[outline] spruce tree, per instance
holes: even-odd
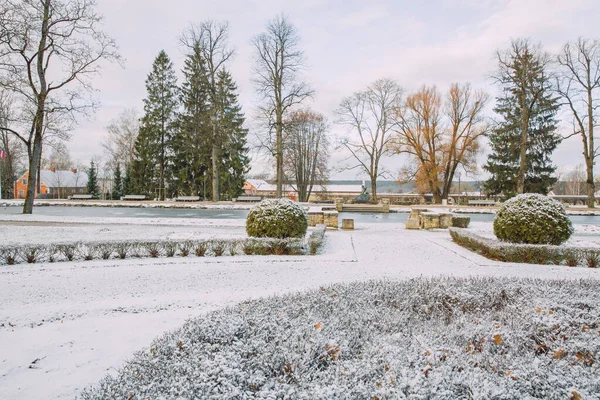
[[[123,195],[122,186],[123,180],[122,180],[120,164],[117,161],[116,166],[114,171],[113,180],[113,185],[112,196],[113,200],[119,200],[122,195]]]
[[[131,194],[131,166],[127,165],[124,178],[123,177],[122,184],[122,196],[128,195]]]
[[[503,194],[506,199],[518,193],[518,175],[520,166],[521,132],[521,111],[518,102],[510,92],[497,99],[497,105],[494,110],[502,118],[489,136],[491,150],[487,163],[484,167],[491,175],[484,185],[484,190],[491,195]],[[551,155],[562,139],[557,130],[556,116],[558,108],[557,99],[549,91],[541,97],[539,102],[531,109],[528,127],[526,158],[526,170],[524,184],[524,192],[547,194],[548,190],[556,181],[554,174],[557,167],[552,164]]]
[[[488,194],[502,194],[507,198],[519,193],[534,192],[546,194],[549,188],[556,180],[553,176],[556,168],[552,163],[550,157],[562,139],[557,132],[556,114],[558,109],[558,100],[553,94],[551,78],[548,74],[548,57],[539,46],[533,46],[526,40],[514,40],[506,54],[498,54],[500,68],[497,77],[503,92],[497,99],[497,104],[494,110],[501,118],[489,136],[491,151],[487,163],[484,167],[491,175],[484,187]]]
[[[171,180],[167,175],[170,168],[168,164],[171,154],[172,139],[175,133],[175,120],[177,104],[177,85],[175,72],[172,63],[163,49],[154,60],[152,70],[146,80],[147,96],[144,100],[144,115],[141,120],[140,135],[144,132],[146,136],[145,140],[150,147],[155,169],[153,180],[154,186],[149,188],[138,187],[144,192],[153,191],[158,194],[158,198],[164,200],[166,189],[166,183]],[[142,174],[138,171],[134,171],[139,178]],[[145,183],[138,180],[137,185],[142,185]],[[142,167],[150,167],[146,162]],[[143,171],[145,179],[147,171]],[[139,168],[139,163],[133,166]],[[137,149],[141,153],[143,149]]]
[[[196,42],[186,58],[183,71],[184,81],[180,89],[180,102],[182,106],[182,110],[177,119],[177,133],[173,140],[173,149],[171,181],[171,185],[178,194],[208,196],[212,193],[210,185],[205,186],[206,176],[209,171],[211,138],[210,114],[208,81],[205,63],[199,46]]]
[[[88,171],[87,194],[92,195],[94,199],[95,198],[99,198],[99,190],[97,178],[97,171],[96,166],[93,160],[92,160]]]
[[[128,186],[128,194],[144,195],[152,197],[156,194],[157,182],[158,175],[157,173],[157,153],[158,147],[152,131],[145,126],[141,126],[137,139],[134,145],[134,158],[130,168],[130,183]]]
[[[219,176],[219,190],[223,199],[229,200],[241,194],[246,175],[249,170],[249,161],[247,143],[248,130],[244,127],[245,117],[238,102],[237,87],[230,74],[227,70],[221,70],[218,75],[219,122],[220,130],[220,154],[221,158]]]

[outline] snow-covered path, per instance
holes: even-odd
[[[35,265],[1,266],[0,274],[0,399],[46,399],[73,398],[80,389],[96,382],[105,374],[120,366],[134,351],[146,348],[152,339],[167,330],[178,327],[188,318],[247,299],[312,288],[331,283],[383,278],[398,279],[417,276],[450,275],[502,275],[557,278],[600,278],[600,271],[592,269],[497,263],[487,260],[453,244],[446,231],[430,232],[405,230],[403,224],[363,224],[352,232],[343,231],[327,232],[324,254],[308,257],[243,256],[214,258],[141,259],[79,262]]]

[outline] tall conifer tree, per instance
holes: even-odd
[[[113,200],[118,200],[123,195],[122,190],[122,183],[123,183],[120,165],[117,161],[116,166],[114,172],[113,180],[113,184],[112,195]]]
[[[99,190],[97,178],[97,168],[94,162],[95,161],[91,161],[90,167],[88,171],[87,194],[92,195],[94,199],[95,198],[99,198]]]
[[[552,78],[549,72],[549,55],[543,51],[539,45],[535,46],[526,39],[516,39],[511,42],[511,47],[504,53],[498,53],[499,68],[496,78],[502,89],[502,94],[497,100],[496,112],[502,117],[490,136],[492,151],[488,158],[488,162],[484,168],[493,175],[486,183],[485,187],[489,194],[504,194],[507,198],[517,193],[532,192],[546,193],[555,180],[553,176],[555,169],[550,160],[550,156],[562,139],[556,132],[556,115],[558,108],[558,99],[553,95]]]
[[[139,136],[145,136],[136,142],[136,157],[140,157],[143,153],[147,157],[143,159],[136,159],[132,173],[137,188],[148,194],[156,193],[158,199],[165,199],[166,185],[170,180],[167,173],[171,170],[169,164],[173,137],[175,133],[175,120],[177,104],[177,85],[175,73],[172,63],[163,49],[154,60],[152,69],[146,80],[147,96],[144,100],[144,115],[141,120],[140,132]],[[154,168],[151,181],[149,172],[150,164],[153,164]],[[140,147],[143,142],[149,147],[144,149]]]
[[[497,99],[497,104],[494,110],[502,118],[489,136],[491,151],[488,157],[488,162],[484,167],[491,175],[484,187],[489,194],[503,194],[506,198],[511,197],[518,193],[518,178],[522,139],[522,117],[518,99],[512,91],[505,91],[503,95]],[[539,99],[529,112],[529,119],[527,131],[526,168],[523,191],[546,194],[551,186],[557,181],[554,175],[556,168],[552,163],[551,156],[553,152],[562,139],[557,130],[556,114],[558,109],[558,101],[549,91],[542,94]]]
[[[219,189],[223,198],[229,200],[241,194],[246,173],[249,171],[249,161],[247,143],[247,136],[248,130],[244,127],[245,117],[238,102],[237,87],[230,74],[227,70],[221,70],[218,75],[219,122],[220,128],[220,145],[221,165],[219,173]]]
[[[210,187],[210,177],[208,177],[210,162],[210,138],[211,134],[209,101],[208,94],[208,81],[205,63],[198,42],[194,44],[186,58],[183,71],[184,81],[180,90],[180,99],[182,110],[177,119],[177,134],[173,140],[172,183],[178,194],[209,196],[212,192],[206,184],[207,179]]]

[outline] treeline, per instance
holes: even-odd
[[[228,200],[239,195],[249,168],[247,140],[248,130],[244,127],[245,117],[238,100],[237,85],[226,67],[232,53],[227,47],[227,25],[207,22],[196,28],[191,28],[183,38],[187,52],[182,72],[184,81],[178,86],[174,65],[164,50],[159,53],[146,80],[147,96],[144,100],[144,113],[139,124],[139,133],[133,143],[131,154],[121,153],[121,160],[116,160],[114,174],[113,197],[117,198],[125,194],[142,194],[162,200],[183,195],[192,195],[219,200]]]
[[[552,154],[563,139],[576,136],[581,140],[588,207],[593,207],[595,194],[594,165],[598,152],[594,130],[600,117],[598,98],[600,87],[600,41],[581,39],[566,44],[559,54],[553,55],[544,51],[542,46],[527,39],[512,40],[509,49],[497,52],[498,68],[492,76],[500,91],[493,109],[496,115],[493,119],[483,113],[489,98],[484,92],[471,89],[469,84],[452,84],[445,96],[434,87],[425,86],[405,96],[401,86],[393,79],[379,79],[365,89],[343,99],[337,111],[338,122],[349,127],[350,133],[341,142],[355,162],[347,167],[361,169],[371,180],[373,200],[377,199],[377,178],[394,173],[385,169],[380,162],[384,157],[402,153],[409,159],[397,178],[401,182],[414,181],[419,191],[432,193],[434,201],[438,203],[447,198],[456,175],[465,172],[469,174],[479,173],[477,159],[482,150],[484,137],[488,139],[491,150],[483,168],[489,175],[483,190],[489,195],[500,195],[506,198],[525,192],[547,193],[557,181],[556,167],[552,161]],[[560,107],[572,127],[563,137],[558,128]]]

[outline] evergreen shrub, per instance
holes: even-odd
[[[494,220],[494,232],[498,239],[512,243],[535,244],[546,244],[559,245],[568,240],[573,232],[572,224],[564,208],[560,203],[541,194],[528,193],[517,196],[505,202],[500,208]]]
[[[269,199],[261,202],[252,208],[249,213],[246,222],[246,231],[249,236],[254,237],[265,237],[282,239],[285,238],[296,238],[303,237],[306,233],[308,225],[308,220],[306,212],[301,206],[290,200],[284,199]]]

